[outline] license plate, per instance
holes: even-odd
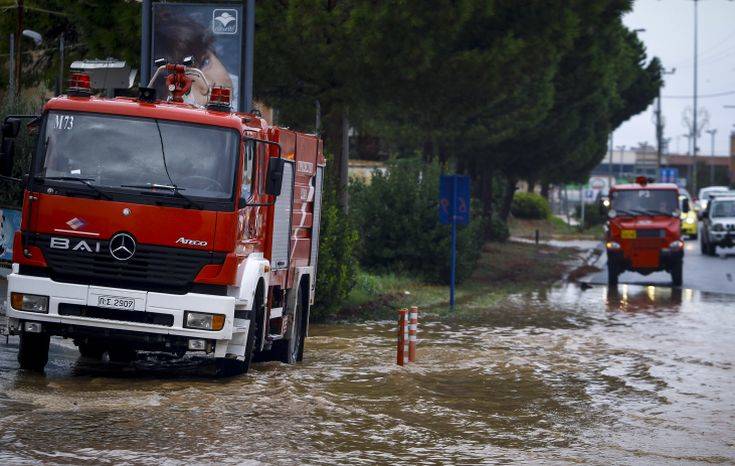
[[[637,235],[635,230],[622,230],[621,233],[621,238],[624,239],[636,239]]]
[[[97,296],[97,306],[101,307],[118,309],[133,310],[135,307],[135,299],[126,297],[106,296]]]

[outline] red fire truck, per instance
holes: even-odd
[[[634,271],[647,275],[656,271],[666,270],[671,274],[673,286],[681,286],[684,249],[684,243],[681,238],[681,225],[678,189],[676,185],[664,183],[652,183],[653,179],[639,176],[634,184],[616,185],[610,190],[610,206],[606,237],[606,245],[608,264],[608,282],[610,286],[617,286],[619,274],[627,270]],[[689,211],[688,201],[684,199],[682,208],[685,212]]]
[[[230,89],[212,86],[206,108],[182,102],[194,76],[207,81],[198,69],[181,64],[161,64],[148,87],[141,87],[138,98],[98,98],[91,95],[88,75],[73,74],[67,95],[49,100],[41,116],[31,121],[40,135],[24,185],[22,229],[14,238],[12,273],[8,277],[7,311],[10,331],[21,336],[18,357],[22,369],[43,370],[47,362],[50,335],[73,339],[83,356],[130,362],[138,351],[159,351],[181,355],[193,351],[213,357],[218,375],[246,373],[253,358],[300,362],[315,290],[324,159],[319,138],[270,125],[257,115],[230,111]],[[3,122],[2,174],[8,177],[21,118],[9,117]],[[155,97],[154,80],[165,77],[171,95],[165,100]]]

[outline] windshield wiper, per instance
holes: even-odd
[[[670,216],[674,216],[671,211],[667,212],[665,211],[649,209],[647,209],[643,212],[646,214],[657,215]]]
[[[49,181],[73,181],[81,183],[97,193],[99,196],[112,201],[112,197],[108,195],[102,191],[93,184],[89,182],[95,180],[92,178],[86,178],[66,176],[51,176],[47,177],[38,176],[34,177],[37,181],[51,180]]]
[[[162,184],[150,183],[148,184],[126,185],[121,185],[121,187],[128,188],[143,189],[151,191],[154,191],[158,189],[166,190],[172,192],[176,196],[186,201],[190,204],[188,205],[201,209],[204,208],[189,197],[180,192],[186,189],[173,185],[168,185]]]
[[[612,210],[613,210],[617,213],[625,215],[638,215],[638,212],[634,210],[618,209],[613,208]]]

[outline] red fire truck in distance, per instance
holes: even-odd
[[[205,109],[184,103],[182,98],[191,84],[191,74],[205,78],[198,69],[185,65],[161,64],[148,87],[141,87],[139,98],[98,98],[91,95],[88,75],[73,74],[68,94],[48,101],[41,116],[30,123],[39,129],[37,148],[24,183],[22,230],[14,238],[12,273],[8,277],[7,312],[10,332],[21,335],[18,358],[22,368],[42,371],[47,362],[50,335],[71,338],[84,356],[99,357],[106,353],[111,360],[130,361],[138,351],[161,351],[181,355],[194,351],[214,357],[218,375],[229,375],[247,372],[254,354],[260,359],[279,359],[290,364],[301,360],[315,286],[324,159],[319,138],[270,125],[257,115],[230,112],[230,89],[213,87]],[[2,173],[7,176],[12,165],[14,139],[21,120],[9,117],[3,124]],[[172,95],[165,101],[156,98],[153,82],[167,73],[166,84]]]
[[[609,217],[606,235],[606,244],[608,268],[608,284],[612,287],[617,286],[619,274],[627,270],[638,272],[647,275],[656,271],[666,270],[671,274],[673,286],[681,286],[684,249],[684,243],[681,238],[681,225],[678,189],[676,185],[663,183],[652,183],[652,179],[639,176],[634,184],[618,185],[611,188]],[[686,213],[689,209],[688,200],[684,200],[682,207]]]

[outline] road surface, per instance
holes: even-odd
[[[683,288],[709,292],[735,294],[735,248],[725,249],[719,248],[717,257],[705,256],[701,254],[698,240],[687,240],[684,259]],[[665,272],[657,272],[646,276],[632,272],[626,272],[619,276],[619,284],[653,285],[658,286],[671,286],[671,276]],[[607,285],[606,256],[604,252],[599,261],[594,265],[603,271],[591,275],[581,281],[594,285]]]

